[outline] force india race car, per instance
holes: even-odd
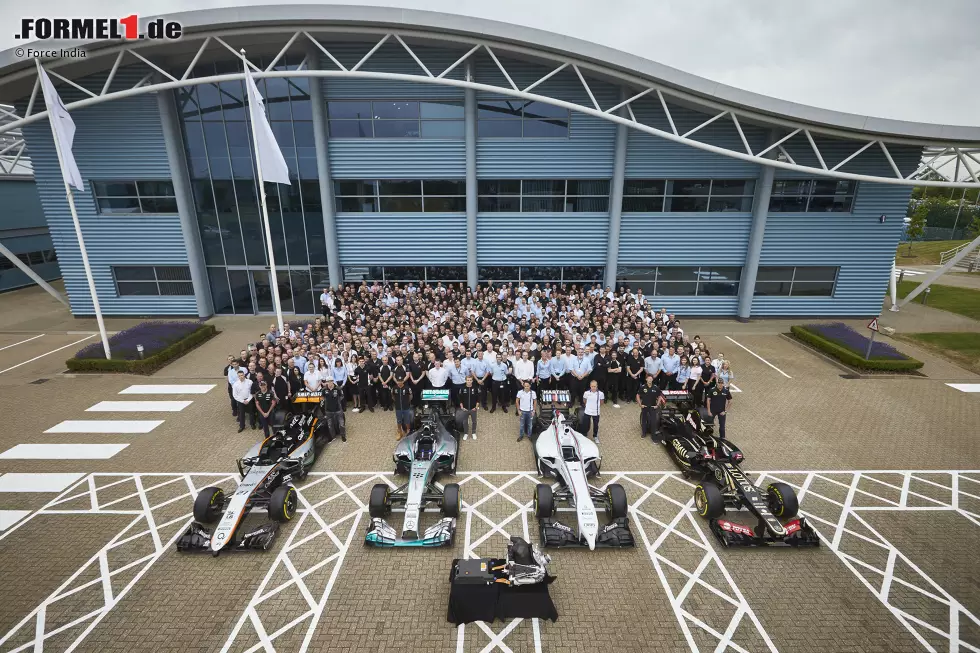
[[[365,541],[367,545],[385,547],[421,546],[425,547],[452,546],[461,505],[459,484],[453,483],[441,486],[434,481],[439,473],[455,475],[458,456],[458,435],[454,416],[449,409],[449,390],[423,390],[423,413],[416,425],[416,429],[399,441],[393,455],[396,474],[408,474],[408,482],[394,489],[386,484],[376,484],[372,489],[369,501],[369,512],[371,519]],[[421,533],[421,517],[428,503],[440,506],[443,517]],[[404,505],[404,519],[401,535],[385,520],[395,505]]]
[[[303,414],[286,413],[281,424],[270,437],[252,447],[237,464],[242,479],[234,493],[228,498],[220,487],[205,487],[196,498],[193,510],[194,521],[177,542],[177,550],[188,552],[210,552],[216,556],[222,551],[268,550],[277,535],[279,524],[291,520],[297,510],[298,496],[291,482],[305,478],[319,453],[331,437],[325,423],[319,417],[319,393],[303,393],[297,400]],[[254,509],[266,509],[270,521],[244,533],[238,534],[245,517]],[[210,533],[205,525],[216,522],[217,526]]]
[[[699,514],[707,519],[714,534],[726,546],[819,546],[819,539],[816,533],[798,513],[798,500],[791,486],[780,482],[770,483],[764,491],[754,484],[740,466],[744,459],[742,452],[729,441],[715,436],[712,427],[704,423],[700,412],[694,408],[690,397],[675,393],[667,399],[673,410],[663,412],[661,428],[668,451],[686,477],[699,480],[694,493],[695,506]],[[754,528],[725,519],[726,509],[739,510],[745,508],[759,520]]]
[[[591,551],[598,547],[633,547],[635,543],[629,527],[627,496],[621,484],[611,484],[603,491],[590,484],[589,478],[599,476],[601,459],[597,445],[569,426],[562,409],[555,409],[551,424],[534,438],[534,451],[539,475],[557,479],[554,485],[538,484],[534,499],[534,513],[539,522],[542,546],[549,547],[587,546]],[[568,503],[575,510],[578,524],[577,531],[555,519],[558,502]],[[544,391],[542,402],[567,403],[569,394],[565,391]],[[600,528],[596,505],[604,507],[610,521]]]

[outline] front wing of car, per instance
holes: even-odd
[[[233,541],[224,546],[220,551],[264,551],[269,549],[278,534],[279,524],[275,522],[267,522],[245,533]],[[207,552],[217,555],[211,548],[211,539],[213,534],[204,526],[197,522],[192,522],[188,529],[178,540],[176,544],[177,552]]]
[[[539,519],[540,540],[543,547],[552,548],[583,547],[588,549],[588,542],[569,526],[553,518]],[[629,526],[629,520],[626,516],[614,520],[599,529],[595,544],[596,548],[618,548],[635,547],[635,542]]]
[[[365,539],[365,545],[380,547],[431,547],[452,546],[456,528],[456,519],[449,517],[442,518],[435,524],[426,529],[418,539],[405,539],[399,536],[397,530],[382,518],[376,517],[371,519]]]
[[[806,521],[802,516],[787,522],[784,526],[786,536],[776,536],[763,526],[757,526],[755,530],[748,526],[722,518],[718,518],[710,520],[710,528],[720,542],[727,547],[750,547],[773,546],[808,547],[819,547],[820,539],[816,532]]]

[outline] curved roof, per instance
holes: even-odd
[[[762,114],[844,130],[907,138],[955,142],[980,142],[980,127],[913,122],[842,112],[800,104],[747,91],[713,81],[615,49],[579,39],[538,29],[491,20],[437,12],[395,8],[342,5],[258,5],[199,10],[165,15],[167,19],[181,21],[186,35],[209,30],[307,23],[313,25],[350,26],[425,30],[496,41],[587,61],[629,75],[642,77],[689,94]],[[33,65],[32,61],[16,56],[14,47],[0,53],[0,77]],[[117,45],[117,42],[96,41],[62,42],[57,43],[61,48],[82,47],[93,49]]]

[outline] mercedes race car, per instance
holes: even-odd
[[[369,512],[371,519],[365,541],[367,545],[383,547],[400,546],[452,546],[461,505],[459,484],[451,483],[442,486],[434,480],[441,473],[455,475],[457,465],[459,440],[454,417],[447,408],[449,397],[449,390],[425,390],[422,395],[423,411],[416,428],[397,444],[393,456],[396,474],[408,474],[408,482],[394,489],[386,484],[376,484],[372,489],[369,500]],[[440,506],[443,517],[422,532],[420,521],[427,505]],[[404,506],[404,521],[400,535],[386,520],[395,505]]]
[[[599,476],[601,461],[598,446],[568,425],[562,410],[555,410],[549,427],[534,437],[534,450],[538,475],[557,479],[553,485],[538,484],[534,499],[534,513],[539,522],[542,547],[587,546],[591,551],[598,547],[633,547],[635,543],[629,526],[627,497],[624,488],[618,484],[611,484],[603,491],[590,484],[588,479]],[[558,502],[569,504],[576,514],[578,529],[573,529],[555,518]],[[602,506],[609,519],[608,523],[600,527],[596,506]]]
[[[819,546],[819,537],[803,517],[797,517],[799,509],[797,496],[789,484],[772,482],[763,490],[756,486],[739,466],[744,460],[744,454],[729,441],[715,436],[711,426],[704,423],[701,413],[689,402],[681,401],[674,412],[660,422],[666,433],[665,447],[686,477],[698,480],[694,495],[695,507],[700,515],[708,519],[712,531],[724,546]],[[724,518],[727,508],[735,511],[746,509],[758,519],[757,525],[753,528]]]
[[[291,521],[298,506],[297,492],[291,483],[305,478],[323,447],[332,438],[318,414],[319,405],[315,400],[302,409],[305,414],[286,414],[281,424],[270,437],[255,445],[237,463],[242,480],[229,498],[220,487],[207,487],[197,495],[193,509],[194,521],[177,542],[177,550],[187,552],[209,552],[216,556],[223,551],[267,550],[275,539],[280,523]],[[254,509],[266,510],[270,521],[246,532],[240,533],[244,519]],[[212,533],[206,525],[217,523]]]

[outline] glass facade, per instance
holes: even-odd
[[[697,267],[670,267],[620,266],[617,271],[617,287],[628,286],[633,293],[640,288],[646,296],[737,296],[742,267],[705,266]]]
[[[272,311],[270,277],[264,236],[243,82],[233,81],[185,88],[178,91],[178,105],[214,309],[217,314],[250,314]],[[319,305],[318,296],[327,278],[327,261],[308,79],[271,78],[254,80],[265,100],[269,121],[290,170],[291,185],[265,184],[278,288],[283,311],[311,315]],[[197,77],[240,71],[240,63],[222,62],[195,66]],[[277,64],[276,70],[296,70],[300,60],[286,57]],[[255,62],[263,67],[270,62]]]
[[[480,266],[478,270],[479,283],[484,284],[491,281],[496,283],[505,282],[546,283],[587,284],[602,283],[605,266]]]
[[[466,266],[344,266],[343,271],[344,282],[358,284],[362,282],[396,283],[409,282],[443,283],[466,282]]]

